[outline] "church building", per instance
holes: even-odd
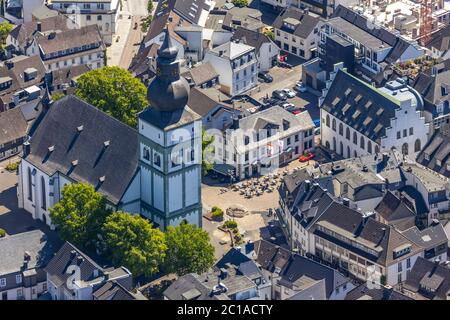
[[[189,223],[201,226],[202,209],[201,202],[201,146],[202,124],[201,117],[187,106],[190,88],[186,80],[180,76],[180,68],[177,59],[177,48],[173,46],[166,30],[166,37],[158,53],[157,64],[158,70],[157,75],[148,88],[149,107],[138,115],[138,130],[130,127],[74,96],[69,95],[53,103],[48,94],[42,102],[43,111],[30,130],[28,140],[24,145],[23,158],[19,167],[19,179],[18,190],[19,206],[29,212],[33,218],[41,220],[53,228],[48,210],[57,203],[61,197],[64,184],[87,182],[105,197],[109,207],[145,217],[152,221],[154,225],[164,230],[170,225],[175,226],[185,220]]]

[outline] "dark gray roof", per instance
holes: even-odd
[[[447,300],[450,289],[450,268],[427,260],[421,257],[418,257],[413,267],[409,273],[404,284],[405,289],[419,294],[429,299]],[[424,287],[427,287],[435,292],[426,291]]]
[[[367,18],[361,15],[349,8],[340,4],[339,4],[337,8],[334,10],[333,17],[340,17],[366,32],[391,46],[392,48],[384,60],[388,63],[393,63],[397,61],[401,56],[411,45],[409,42],[398,36],[397,36],[387,29],[381,26],[376,28],[371,27],[371,23],[368,22]]]
[[[39,230],[32,231],[21,233],[14,235],[8,235],[4,238],[0,238],[0,277],[12,273],[19,272],[23,266],[25,253],[29,253],[30,258],[26,269],[40,269],[45,267],[50,260],[54,252],[53,246],[48,242],[45,234]]]
[[[273,272],[277,269],[281,270],[287,263],[291,255],[290,251],[264,240],[259,240],[255,242],[255,252],[256,256],[255,261],[264,269]]]
[[[210,112],[217,106],[219,105],[219,103],[204,93],[199,89],[195,87],[191,89],[188,102],[188,105],[191,106],[191,109],[198,114],[203,117],[207,115]],[[229,108],[225,106],[221,106],[223,107],[228,109]]]
[[[417,158],[417,162],[445,176],[450,178],[450,125],[446,124],[448,125],[443,125],[435,131],[425,147],[421,151]]]
[[[273,43],[271,39],[264,34],[260,32],[247,29],[246,29],[242,27],[238,27],[234,33],[231,39],[232,41],[239,40],[246,44],[251,46],[255,48],[258,53],[261,47],[264,43],[269,43],[269,44]]]
[[[259,278],[263,276],[260,270],[253,260],[248,257],[242,253],[239,249],[235,248],[231,248],[214,266],[219,269],[225,268],[226,269],[232,267],[236,269],[236,273],[241,275],[246,276],[251,279]]]
[[[27,134],[28,125],[26,120],[22,112],[21,108],[14,108],[4,112],[0,112],[0,145],[25,137]]]
[[[192,23],[197,24],[200,22],[200,18],[203,10],[208,9],[205,0],[175,0],[173,8],[175,12],[176,12],[184,18]]]
[[[166,289],[163,294],[167,299],[172,300],[228,300],[227,296],[223,294],[219,295],[213,295],[210,288],[205,285],[204,282],[206,278],[193,273],[182,276],[179,278]],[[212,278],[207,281],[217,284],[217,278]]]
[[[437,32],[433,33],[430,38],[430,39],[426,45],[426,47],[430,49],[433,48],[445,53],[446,52],[450,49],[450,26],[448,25],[443,28]]]
[[[219,75],[211,64],[210,62],[205,62],[189,70],[189,74],[196,86],[200,86],[205,83],[218,77]]]
[[[402,234],[419,245],[425,249],[430,249],[442,244],[447,244],[448,240],[445,230],[441,223],[437,222],[431,224],[426,229],[420,230],[415,226],[402,232]]]
[[[107,281],[103,285],[97,289],[93,293],[94,298],[98,300],[113,300],[117,301],[128,300],[136,300],[136,297],[129,291],[118,282],[116,281]]]
[[[380,215],[386,220],[390,223],[396,220],[407,218],[413,218],[414,220],[415,215],[413,211],[402,201],[397,197],[390,191],[387,191],[382,200],[375,208],[375,212]]]
[[[275,29],[279,29],[293,34],[299,37],[304,39],[308,37],[314,30],[317,26],[321,19],[318,16],[306,13],[304,11],[294,7],[290,7],[285,10],[281,12],[272,25]],[[292,19],[296,20],[296,25],[294,30],[289,29],[284,27],[284,19]]]
[[[103,276],[103,269],[88,256],[76,248],[75,246],[68,242],[66,242],[50,261],[45,269],[48,274],[50,280],[57,286],[65,286],[68,278],[72,275],[67,271],[70,265],[78,266],[80,271],[80,280],[83,281],[88,282]],[[98,274],[93,274],[96,269]]]
[[[351,75],[345,71],[339,70],[334,79],[321,107],[343,122],[373,141],[380,142],[382,137],[385,136],[386,130],[391,125],[390,120],[395,117],[395,110],[399,108],[399,102],[391,96],[364,82]]]
[[[364,283],[357,287],[352,290],[346,295],[345,300],[376,300],[374,301],[381,300],[413,300],[413,299],[397,291],[392,288],[389,288],[382,286],[378,288],[369,288],[366,283]]]
[[[138,169],[138,135],[137,131],[72,95],[68,95],[54,103],[43,119],[37,126],[31,137],[31,152],[24,159],[49,175],[59,172],[77,182],[87,182],[96,187],[99,192],[106,196],[107,200],[117,205],[131,182]],[[100,176],[106,178],[102,184],[99,180]],[[78,159],[78,163],[74,168],[72,162]],[[49,147],[54,146],[54,150],[50,154]],[[78,127],[82,126],[82,132],[78,133]],[[108,140],[109,146],[104,145]]]
[[[293,283],[303,276],[316,280],[324,280],[327,297],[330,297],[336,288],[349,281],[349,279],[330,267],[321,264],[305,257],[296,254],[291,256],[289,260],[280,273],[282,281],[286,283]]]
[[[91,70],[88,65],[80,65],[76,66],[73,66],[52,71],[52,78],[51,85],[55,86],[56,85],[68,84],[73,80],[83,74]]]

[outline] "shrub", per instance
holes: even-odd
[[[0,238],[2,238],[6,236],[6,231],[5,230],[0,228]]]
[[[234,0],[232,1],[233,5],[235,5],[237,7],[244,7],[248,6],[248,0]]]
[[[233,229],[237,228],[237,222],[234,220],[227,220],[226,222],[225,220],[224,227],[228,229]]]
[[[223,218],[224,214],[223,210],[221,208],[214,206],[211,211],[212,213],[212,218],[217,220],[221,220]]]
[[[11,172],[13,172],[17,170],[20,162],[13,162],[15,163],[10,163],[5,167],[6,169],[7,170]]]

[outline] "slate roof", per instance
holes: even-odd
[[[272,25],[276,29],[278,29],[294,34],[294,35],[304,39],[308,37],[314,30],[317,26],[320,21],[319,17],[310,13],[308,14],[304,12],[304,11],[294,7],[289,7],[280,13],[280,14],[275,20]],[[284,27],[284,20],[286,19],[292,20],[292,22],[296,21],[295,31]]]
[[[350,291],[346,296],[344,300],[376,300],[374,301],[381,300],[413,300],[413,299],[397,291],[392,288],[388,288],[380,285],[380,288],[368,288],[367,284],[364,283]]]
[[[437,32],[433,33],[430,38],[430,39],[425,46],[430,49],[434,48],[441,52],[446,53],[450,48],[450,25],[449,27],[448,25],[443,28]]]
[[[33,19],[34,18],[38,20],[42,20],[48,18],[54,17],[59,15],[59,12],[55,10],[50,9],[48,6],[43,3],[43,4],[32,12]]]
[[[11,32],[10,35],[18,41],[19,46],[23,47],[30,43],[34,37],[37,33],[37,27],[38,21],[37,21],[32,21],[17,25]],[[59,15],[47,18],[46,18],[39,21],[41,24],[41,29],[43,33],[47,33],[51,31],[60,32],[68,30],[72,27],[70,21],[66,16],[62,15]]]
[[[329,298],[336,288],[348,282],[350,280],[330,267],[321,264],[305,257],[296,254],[291,256],[289,260],[280,273],[282,281],[286,283],[295,283],[299,279],[303,277],[307,277],[311,279],[319,281],[323,279],[325,282],[325,288],[327,296]]]
[[[404,231],[401,233],[409,239],[413,241],[417,244],[426,249],[430,249],[442,244],[446,244],[448,242],[448,238],[446,234],[445,230],[442,224],[438,222],[429,224],[431,225],[421,231],[415,226]]]
[[[175,39],[182,44],[186,43],[184,39],[177,34],[174,29],[178,26],[189,26],[192,24],[188,21],[187,21],[171,10],[161,9],[161,14],[157,15],[155,14],[144,40],[143,43],[145,43],[153,39],[162,33],[167,25],[169,30],[171,37]],[[158,9],[161,4],[169,0],[158,2]]]
[[[357,27],[363,30],[369,34],[388,44],[392,48],[384,60],[385,62],[390,63],[394,63],[398,61],[403,54],[411,45],[409,42],[398,36],[397,36],[387,29],[383,27],[371,28],[371,23],[368,23],[367,18],[357,13],[351,9],[343,5],[339,4],[337,8],[334,10],[333,17],[340,17],[344,19],[348,22]]]
[[[210,282],[217,285],[217,278],[201,276],[194,273],[190,273],[179,278],[167,288],[164,292],[164,296],[170,300],[229,300],[228,296],[224,294],[217,295],[213,295],[210,288],[205,284],[205,280],[208,279],[208,283]]]
[[[191,78],[195,84],[196,86],[200,86],[205,83],[218,77],[219,75],[209,61],[204,63],[200,64],[189,70],[189,73]]]
[[[371,140],[380,143],[381,139],[386,133],[386,128],[391,126],[390,120],[395,117],[395,110],[399,108],[399,101],[393,97],[362,81],[351,75],[345,71],[339,70],[334,79],[325,98],[321,107],[331,114]],[[366,119],[371,119],[368,124]]]
[[[351,209],[340,203],[334,202],[325,211],[314,224],[312,231],[317,235],[342,246],[353,252],[381,265],[392,265],[397,259],[393,254],[395,249],[407,245],[411,247],[410,252],[400,257],[403,259],[409,256],[416,254],[423,249],[418,246],[392,227],[381,223],[370,217],[366,218],[356,211]],[[361,244],[372,251],[361,249],[333,237],[317,228],[319,225],[333,231]]]
[[[138,134],[136,130],[124,124],[103,112],[72,95],[68,95],[54,103],[34,132],[31,137],[31,153],[23,158],[50,176],[58,172],[77,182],[87,182],[97,188],[111,203],[118,205],[123,195],[138,169]],[[73,168],[72,162],[78,159],[78,164]],[[83,126],[80,134],[76,128]],[[104,182],[100,182],[99,177],[105,177]],[[50,146],[54,146],[54,151],[49,152]],[[108,141],[110,145],[104,145]]]
[[[377,214],[381,215],[384,219],[390,223],[396,220],[408,218],[414,218],[415,216],[414,212],[402,201],[397,197],[390,191],[387,191],[382,200],[374,209]]]
[[[450,86],[450,58],[430,68],[421,72],[416,78],[412,87],[419,92],[425,101],[425,108],[435,116],[436,114],[437,116],[436,107],[439,104],[450,100],[450,95],[446,93],[445,87]],[[449,105],[444,104],[443,114],[447,114],[450,113],[450,109]]]
[[[50,260],[54,252],[53,246],[48,241],[46,235],[39,230],[35,230],[13,235],[7,235],[6,237],[0,238],[0,277],[11,273],[20,272],[24,262],[24,258],[25,252],[29,254],[30,258],[27,269],[41,269],[45,267]]]
[[[20,108],[14,108],[4,112],[0,112],[0,145],[25,137],[27,134],[28,125],[26,120]]]
[[[105,49],[100,32],[99,28],[97,24],[93,24],[77,29],[70,29],[58,33],[52,38],[48,36],[38,35],[36,37],[36,41],[41,51],[45,55],[75,48],[80,48],[84,46],[93,45],[97,48]]]
[[[264,269],[273,272],[277,269],[280,270],[287,264],[292,253],[288,250],[273,244],[265,240],[259,240],[255,242],[255,255],[256,253],[255,261]]]
[[[102,285],[102,286],[95,290],[93,294],[94,298],[98,300],[112,300],[116,301],[129,300],[137,300],[135,296],[129,291],[116,281],[108,281]]]
[[[202,117],[204,117],[216,107],[220,104],[216,101],[204,93],[199,89],[194,87],[190,91],[190,93],[188,101],[188,105],[191,106],[191,109]],[[228,108],[228,107],[221,105],[224,108]]]
[[[268,37],[264,34],[260,32],[246,29],[241,27],[238,27],[235,31],[231,39],[232,41],[239,40],[246,44],[251,46],[255,48],[257,53],[258,53],[262,45],[266,43],[273,44],[276,46],[269,37]]]
[[[215,269],[226,269],[235,268],[234,273],[240,275],[246,276],[251,279],[259,278],[263,277],[263,275],[258,267],[253,260],[248,257],[242,253],[239,249],[235,248],[231,248],[215,265]]]
[[[80,281],[88,282],[103,276],[103,270],[99,265],[69,242],[65,242],[48,264],[45,270],[48,274],[49,279],[58,287],[66,285],[68,279],[71,275],[71,273],[67,272],[69,266],[74,265],[79,267],[80,273]],[[96,269],[99,275],[93,274]]]
[[[417,158],[417,162],[428,168],[445,176],[450,178],[450,125],[448,124],[442,126],[435,131],[430,139],[419,154]]]
[[[73,66],[52,71],[52,78],[51,85],[55,86],[57,85],[68,84],[73,80],[83,74],[91,70],[88,65],[84,65]]]
[[[413,267],[409,273],[404,284],[404,289],[411,291],[431,300],[447,300],[450,289],[450,268],[442,265],[437,265],[436,262],[429,261],[421,257],[418,257]],[[422,287],[427,287],[435,292],[427,291]]]

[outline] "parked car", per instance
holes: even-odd
[[[285,88],[286,89],[282,89],[282,90],[286,95],[288,98],[292,98],[296,96],[296,94],[293,90]]]
[[[310,160],[315,157],[314,153],[309,152],[305,152],[304,154],[299,157],[299,161],[302,162],[306,162]]]
[[[265,72],[259,72],[258,75],[259,78],[263,80],[263,81],[267,83],[271,83],[273,80],[273,78],[269,73]]]
[[[291,103],[287,102],[282,102],[280,106],[284,108],[284,109],[289,108],[295,107],[295,105]]]
[[[282,103],[282,101],[278,99],[271,97],[273,98],[264,98],[263,101],[264,104],[272,106],[277,105],[281,103]]]
[[[290,69],[294,67],[290,64],[286,62],[280,62],[277,64],[281,67],[285,68],[289,68]]]
[[[276,90],[272,92],[272,97],[283,101],[287,100],[287,97],[283,91],[279,90]]]
[[[307,90],[305,83],[304,85],[302,81],[298,81],[295,86],[295,89],[300,92],[306,92]]]

